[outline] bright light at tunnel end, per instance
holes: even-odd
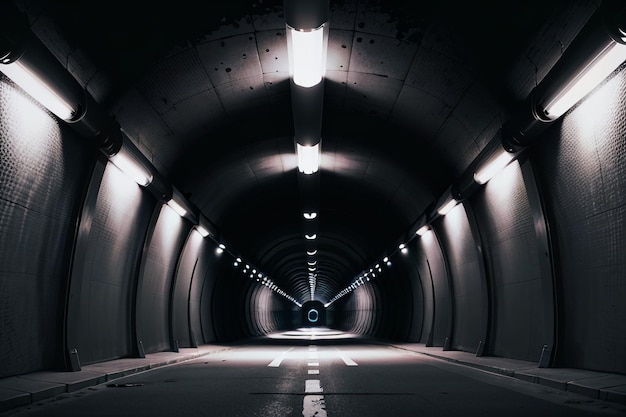
[[[302,327],[294,330],[270,334],[266,337],[273,339],[302,340],[302,339],[311,340],[328,340],[351,339],[360,338],[364,336],[353,333],[349,333],[331,328],[320,326],[318,327]]]

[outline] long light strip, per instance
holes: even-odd
[[[299,86],[304,87],[312,87],[320,83],[325,73],[324,25],[317,28],[306,30],[300,30],[287,26],[288,32],[291,39],[291,71],[294,83]]]
[[[35,74],[17,60],[11,63],[1,63],[0,70],[2,72],[16,84],[36,100],[59,118],[66,121],[71,120],[75,113],[75,109],[71,105],[67,103],[50,87]]]
[[[203,237],[205,238],[209,236],[210,234],[210,233],[204,226],[200,225],[196,225],[195,228],[198,233]]]
[[[167,205],[173,209],[179,216],[184,217],[187,213],[187,212],[182,206],[182,205],[177,202],[172,198],[167,203]]]
[[[494,176],[499,172],[505,168],[513,159],[514,155],[506,151],[502,148],[499,154],[494,158],[485,166],[474,173],[474,179],[477,183],[481,184],[485,184]]]
[[[424,225],[416,231],[416,233],[417,235],[422,236],[430,230],[430,226],[428,225]]]
[[[110,162],[138,184],[141,186],[145,186],[149,185],[152,181],[153,177],[151,173],[146,172],[141,166],[133,161],[130,157],[126,155],[122,152],[120,152],[110,158]]]
[[[455,199],[452,199],[442,206],[437,210],[439,214],[443,216],[450,212],[458,203]]]
[[[605,79],[626,60],[626,45],[615,42],[611,42],[597,56],[593,58],[587,66],[578,74],[549,102],[543,105],[546,116],[553,120],[558,118],[572,107]]]

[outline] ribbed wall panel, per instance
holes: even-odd
[[[419,342],[426,344],[429,342],[429,336],[432,336],[435,310],[434,290],[433,285],[433,279],[428,259],[426,255],[427,246],[432,244],[435,238],[433,233],[430,231],[423,236],[417,239],[416,250],[417,255],[416,264],[423,296],[423,321],[421,335]]]
[[[90,216],[90,226],[84,237],[80,235],[72,276],[73,288],[76,288],[76,281],[80,280],[80,306],[78,310],[72,310],[70,320],[77,322],[78,345],[70,348],[77,348],[80,360],[84,364],[120,358],[131,354],[134,345],[131,315],[133,314],[134,302],[133,292],[151,211],[155,200],[133,181],[111,164],[107,164],[98,192],[94,208],[86,208],[84,216]]]
[[[454,302],[453,331],[451,341],[451,346],[459,350],[475,352],[483,335],[482,331],[486,324],[487,317],[482,314],[488,301],[482,291],[484,279],[480,264],[482,260],[475,244],[466,212],[463,205],[458,205],[442,219],[442,224],[440,236],[442,244],[446,253]]]
[[[215,263],[216,251],[216,245],[212,239],[205,239],[198,254],[198,263],[195,268],[193,277],[191,283],[189,298],[189,309],[190,331],[197,344],[206,343],[215,339],[212,331],[205,336],[203,329],[203,323],[211,321],[211,316],[203,314],[202,307],[204,290],[212,287],[212,283],[214,276],[211,266]]]
[[[415,260],[419,253],[417,249],[418,243],[410,245],[411,258],[406,267],[410,288],[409,292],[412,298],[412,308],[410,314],[410,327],[408,336],[408,340],[412,342],[420,342],[425,327],[426,301],[426,297],[424,293],[424,278],[429,280],[429,276],[423,278],[420,274],[418,264]]]
[[[140,285],[137,296],[142,298],[138,312],[138,325],[142,343],[146,353],[165,351],[173,349],[170,328],[170,303],[172,295],[172,285],[182,247],[190,228],[190,223],[182,218],[167,205],[162,205],[157,221],[144,253],[144,261],[140,279]]]
[[[533,156],[538,166],[540,181],[552,223],[553,236],[557,247],[558,289],[562,318],[560,330],[560,344],[557,358],[561,366],[585,368],[626,374],[626,345],[626,245],[626,142],[623,135],[626,130],[626,73],[622,71],[600,88],[564,118],[562,124],[557,124],[541,139]]]
[[[180,347],[189,347],[193,346],[190,328],[190,292],[193,279],[197,277],[196,270],[199,264],[199,259],[205,240],[198,232],[191,232],[189,236],[182,252],[176,273],[172,303],[172,335],[174,340],[177,341]]]
[[[79,211],[94,160],[87,146],[70,130],[62,126],[21,91],[0,76],[0,341],[0,377],[4,377],[63,366],[63,312],[69,271],[68,266]]]
[[[553,321],[548,319],[552,313],[553,305],[545,305],[542,296],[542,275],[540,270],[539,255],[532,214],[519,164],[514,162],[487,183],[482,193],[477,193],[472,203],[476,209],[491,286],[493,304],[491,340],[489,346],[489,354],[529,361],[538,361],[544,344],[550,345],[551,336],[553,329],[546,326]]]
[[[443,346],[446,338],[450,336],[450,332],[453,318],[452,294],[448,278],[448,272],[440,245],[438,240],[437,233],[429,232],[421,238],[427,262],[420,265],[420,272],[423,277],[428,274],[432,277],[433,295],[434,319],[429,339],[433,346]]]

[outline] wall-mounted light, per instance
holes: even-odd
[[[480,166],[473,176],[474,180],[479,184],[485,184],[498,173],[503,170],[506,166],[514,160],[516,156],[514,153],[507,152],[503,147],[499,146],[497,151],[496,151],[485,161],[484,165]]]
[[[135,182],[141,186],[147,186],[153,181],[153,175],[140,161],[135,158],[132,152],[129,152],[128,148],[123,146],[119,151],[119,152],[109,158],[110,162]]]
[[[442,216],[444,216],[452,210],[458,203],[458,201],[453,198],[446,202],[437,209],[437,212]]]
[[[198,216],[197,209],[193,206],[190,203],[184,195],[179,191],[173,187],[171,196],[166,203],[172,209],[180,216],[188,219],[195,223],[198,223]]]
[[[596,56],[592,57],[591,62],[566,85],[562,89],[556,96],[544,98],[543,103],[539,103],[543,111],[543,115],[551,120],[555,120],[565,113],[605,79],[626,60],[626,46],[620,43],[615,42],[611,42]]]
[[[64,98],[53,89],[53,87],[43,80],[36,74],[27,67],[25,60],[11,62],[6,58],[4,58],[0,67],[0,71],[3,73],[32,97],[60,119],[66,121],[71,121],[78,112],[75,106],[66,102]]]
[[[210,234],[209,230],[208,230],[203,226],[199,224],[195,226],[196,231],[203,237],[205,238],[209,236]]]
[[[431,229],[429,225],[425,225],[421,227],[416,231],[416,233],[417,235],[422,236]]]
[[[167,202],[167,205],[175,211],[180,217],[184,217],[187,213],[187,210],[179,203],[173,198]]]
[[[211,223],[202,213],[198,213],[198,224],[194,228],[205,238],[211,235],[211,234],[216,235],[217,233],[215,229]],[[241,262],[241,258],[237,258],[235,262]]]
[[[608,5],[606,9],[601,8],[597,11],[567,49],[554,67],[537,88],[537,103],[538,115],[540,119],[549,121],[557,119],[577,103],[597,86],[622,64],[626,59],[626,31],[625,12],[622,4],[622,10],[614,10],[617,15],[609,16],[613,12]]]
[[[299,171],[303,173],[308,175],[317,172],[319,168],[320,150],[320,143],[311,146],[303,145],[296,143],[297,153],[298,167]]]
[[[533,90],[527,99],[524,108],[508,122],[508,133],[503,139],[503,145],[507,151],[511,152],[523,149],[553,121],[559,118],[588,94],[623,64],[626,59],[626,3],[618,1],[602,1],[600,6],[584,27],[565,50],[557,62]]]
[[[81,118],[84,114],[86,106],[86,92],[49,50],[38,40],[30,30],[28,20],[25,14],[15,10],[4,10],[9,6],[3,5],[2,12],[3,16],[0,31],[0,71],[37,101],[62,120],[69,122],[73,122]]]

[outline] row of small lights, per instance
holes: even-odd
[[[267,275],[250,266],[249,264],[243,262],[241,258],[238,257],[234,260],[233,265],[235,268],[240,267],[242,273],[246,274],[251,280],[255,280],[260,285],[264,285],[272,291],[292,302],[299,307],[303,306],[292,296],[288,294],[274,283]],[[226,246],[220,244],[220,249],[224,250]]]
[[[317,258],[316,260],[317,248],[312,250],[307,250],[307,265],[308,277],[310,292],[310,299],[314,301],[314,296],[316,288],[317,272]],[[306,221],[314,221],[317,217],[317,212],[304,212],[303,216]],[[305,239],[311,241],[309,240],[314,240],[317,238],[316,234],[310,235],[305,234]]]
[[[325,307],[327,307],[339,299],[349,294],[361,286],[366,284],[370,282],[375,279],[382,274],[383,270],[380,263],[378,263],[368,270],[370,271],[364,272],[357,276],[353,282],[333,297],[330,301],[325,304]],[[392,264],[389,257],[384,257],[382,261],[387,267],[391,267]]]
[[[327,307],[337,300],[351,293],[359,287],[368,283],[377,277],[377,271],[379,277],[383,270],[380,263],[377,263],[367,271],[357,276],[353,282],[337,294],[324,306]],[[398,250],[404,254],[408,252],[407,246],[408,242],[399,244],[398,249],[382,259],[382,263],[388,267],[393,266],[389,257],[390,256],[394,255]],[[422,236],[432,228],[428,225],[424,225],[416,231],[415,235]]]

